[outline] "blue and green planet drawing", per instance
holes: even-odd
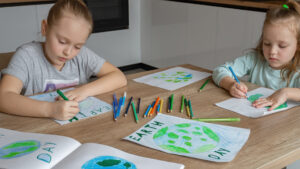
[[[252,103],[264,95],[260,94],[254,94],[256,95],[252,95],[248,97],[248,100]],[[275,108],[274,110],[276,110],[288,107],[287,102],[284,103]],[[268,108],[270,108],[270,106],[265,107]]]
[[[171,126],[165,127],[156,132],[153,136],[153,139],[156,145],[157,145],[163,149],[176,153],[193,154],[203,153],[208,152],[217,147],[220,141],[219,136],[212,130],[208,127],[200,125],[196,123],[182,123]]]
[[[153,78],[158,79],[165,80],[163,81],[173,83],[188,82],[191,78],[192,80],[192,74],[180,71],[181,72],[178,72],[170,74],[165,73],[161,73],[158,75],[153,77]]]
[[[100,156],[95,158],[94,158],[86,162],[81,168],[82,169],[137,169],[135,165],[132,163],[124,159],[118,157],[112,156]]]
[[[0,159],[10,159],[20,157],[31,153],[39,149],[40,147],[40,142],[35,140],[24,140],[26,141],[22,141],[14,142],[10,144],[4,146],[0,148]]]

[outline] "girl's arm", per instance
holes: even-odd
[[[4,75],[0,82],[0,111],[5,113],[18,115],[22,116],[41,117],[48,117],[57,119],[62,120],[66,120],[71,118],[79,112],[78,103],[73,101],[68,102],[64,101],[54,102],[50,102],[40,101],[29,98],[25,96],[20,95],[23,85],[22,81],[15,77],[10,75]]]
[[[94,81],[81,86],[71,91],[66,92],[65,95],[71,100],[81,101],[82,100],[89,96],[93,96],[108,92],[124,86],[127,84],[127,80],[125,76],[119,69],[108,62],[105,62],[102,67],[100,71],[97,75],[98,79]]]
[[[246,85],[245,84],[241,82],[240,84],[238,83],[232,78],[228,76],[227,76],[222,79],[221,80],[219,84],[219,86],[223,88],[229,92],[230,94],[231,95],[237,98],[246,98],[246,94],[248,89]]]

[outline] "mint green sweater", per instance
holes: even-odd
[[[235,73],[237,77],[242,77],[248,75],[248,81],[257,85],[277,90],[281,88],[287,87],[287,82],[282,79],[280,75],[280,70],[272,69],[269,65],[267,61],[261,59],[257,52],[251,51],[240,57],[230,62],[226,62],[225,64],[218,67],[214,69],[212,77],[215,82],[218,86],[220,82],[225,76],[229,76],[233,78],[233,76],[227,66],[231,66]],[[300,88],[300,80],[299,71],[291,77],[290,83],[288,87],[295,88]]]

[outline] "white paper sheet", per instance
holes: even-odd
[[[158,114],[156,117],[144,126],[124,139],[131,141],[144,146],[165,152],[194,158],[217,162],[228,162],[234,159],[234,158],[248,139],[250,133],[250,129],[245,129],[220,125],[209,123],[200,122],[162,114]]]
[[[74,121],[78,121],[78,120],[105,113],[106,112],[108,112],[112,110],[112,105],[109,104],[105,102],[94,97],[87,97],[87,98],[79,103],[80,112],[74,117],[72,119],[63,121],[61,120],[54,120],[58,123],[62,125],[70,123]],[[45,101],[54,102],[56,97],[59,96],[56,92],[49,92],[51,93],[47,93],[38,95],[30,96],[30,98],[38,100]],[[62,90],[62,92],[68,91],[66,90]]]
[[[269,96],[275,92],[274,90],[266,88],[261,87],[247,93],[248,95],[249,100],[245,99],[232,98],[215,104],[220,107],[240,114],[249,117],[256,118],[260,117],[274,113],[286,110],[296,106],[300,105],[300,103],[299,102],[289,101],[277,108],[271,111],[268,111],[268,108],[264,107],[265,108],[256,108],[252,106],[252,101],[257,99],[258,98],[265,98]]]
[[[142,83],[172,91],[182,87],[186,86],[195,82],[203,79],[206,78],[211,75],[210,73],[197,71],[181,67],[175,67],[161,72],[159,72],[134,79],[134,81]]]

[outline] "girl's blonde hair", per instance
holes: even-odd
[[[51,8],[48,15],[47,19],[47,23],[50,28],[53,24],[54,24],[60,19],[61,19],[66,11],[71,13],[72,14],[77,17],[81,17],[85,19],[90,25],[91,26],[90,31],[91,34],[93,27],[93,21],[92,16],[88,8],[85,3],[81,0],[57,0],[56,2]]]
[[[300,13],[300,5],[296,2],[293,0],[288,0],[284,8],[283,6],[271,9],[267,12],[263,27],[263,30],[266,26],[266,25],[282,23],[280,24],[286,24],[290,30],[294,32],[296,36],[297,42],[297,48],[294,56],[290,63],[284,66],[281,70],[281,75],[282,79],[287,81],[287,87],[289,86],[290,80],[293,74],[297,72],[297,67],[300,66]],[[265,59],[263,53],[263,33],[260,38],[259,42],[255,50],[260,54],[261,58],[261,59]]]

